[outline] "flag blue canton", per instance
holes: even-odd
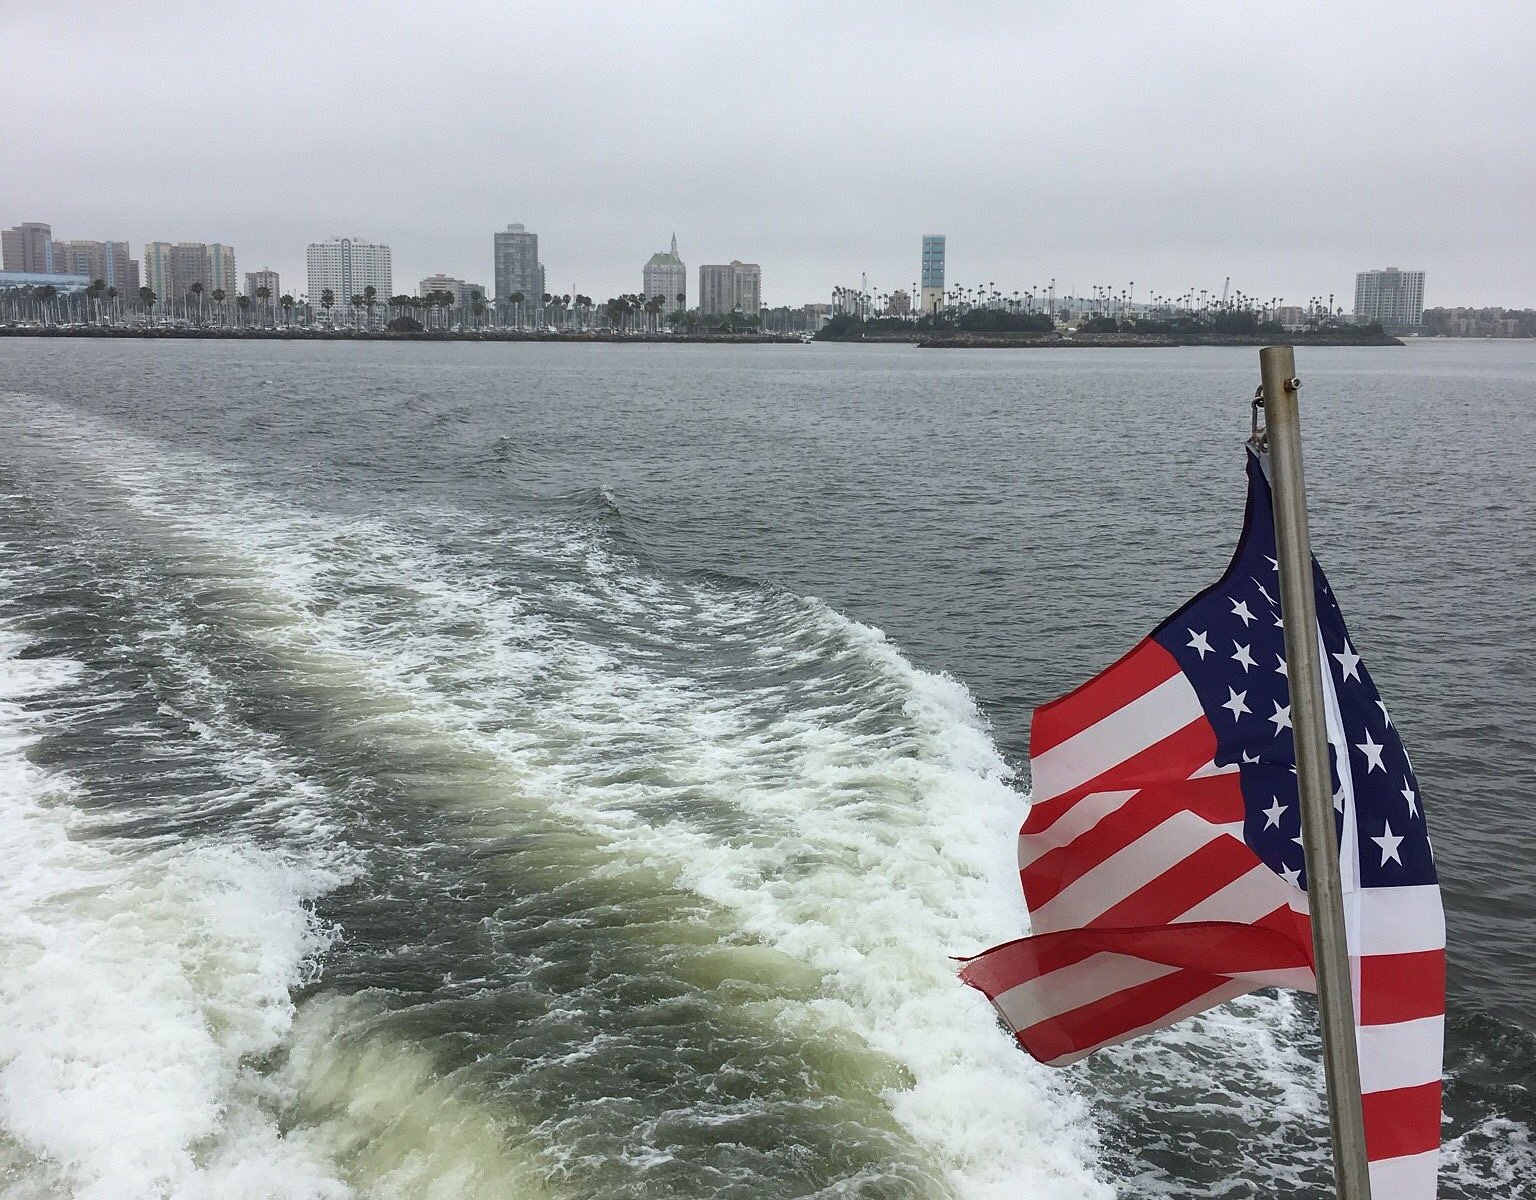
[[[1242,538],[1224,577],[1160,625],[1152,637],[1171,653],[1194,688],[1217,741],[1216,765],[1238,765],[1245,808],[1244,840],[1264,863],[1294,885],[1305,888],[1298,791],[1270,488],[1257,455],[1248,455],[1249,499]],[[1352,816],[1357,839],[1360,886],[1372,888],[1437,883],[1417,782],[1404,747],[1365,666],[1355,652],[1337,602],[1319,565],[1313,561],[1318,624],[1335,707],[1330,753],[1337,831],[1342,838],[1346,815]],[[1339,743],[1347,749],[1347,775],[1340,772]]]

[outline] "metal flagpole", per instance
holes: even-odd
[[[1298,390],[1292,346],[1272,346],[1259,350],[1266,434],[1268,443],[1293,734],[1295,743],[1302,832],[1338,1200],[1370,1200],[1352,994],[1333,803],[1301,447]]]

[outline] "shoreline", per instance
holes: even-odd
[[[1340,346],[1345,347],[1381,347],[1406,345],[1401,339],[1391,335],[1217,334],[1189,337],[1158,335],[1112,334],[1093,334],[1065,337],[1058,335],[1022,335],[1013,337],[983,334],[928,335],[915,340],[919,348],[936,349],[1049,349],[1170,348],[1206,346],[1233,347],[1260,347],[1281,343],[1302,347]]]
[[[327,342],[350,341],[389,343],[452,342],[504,343],[794,345],[807,344],[802,334],[750,333],[624,333],[591,330],[543,332],[496,329],[453,331],[392,332],[383,330],[287,329],[282,328],[240,329],[0,326],[0,336],[53,339],[210,340]],[[1220,334],[1181,338],[1164,335],[1094,334],[1065,337],[1058,334],[1015,335],[949,333],[906,337],[889,335],[810,339],[825,344],[907,345],[922,349],[1101,349],[1173,348],[1201,346],[1260,347],[1281,341],[1299,347],[1401,347],[1407,343],[1395,336]]]
[[[671,334],[586,331],[544,332],[505,330],[393,332],[376,330],[288,329],[191,329],[96,327],[73,328],[0,326],[0,337],[81,338],[156,340],[304,341],[309,342],[355,341],[393,343],[420,342],[475,342],[632,343],[803,344],[800,334],[741,334],[697,333]]]

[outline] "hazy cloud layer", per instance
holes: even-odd
[[[922,232],[949,234],[949,280],[1014,288],[1136,283],[1137,296],[1223,286],[1297,302],[1332,292],[1348,307],[1355,269],[1389,264],[1428,270],[1427,303],[1536,304],[1536,6],[1500,5],[989,4],[985,5],[462,4],[48,5],[3,2],[7,122],[0,144],[0,224],[49,220],[59,237],[204,240],[233,243],[242,271],[270,264],[299,292],[305,243],[336,233],[376,238],[393,246],[397,291],[438,270],[491,284],[491,232],[515,220],[538,232],[551,290],[606,295],[640,289],[639,266],[676,231],[694,290],[702,261],[760,261],[768,303],[818,301],[864,272],[883,291],[913,282]]]

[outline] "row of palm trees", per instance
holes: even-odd
[[[132,298],[98,279],[81,292],[63,293],[50,284],[0,292],[0,321],[52,324],[133,325],[172,324],[221,329],[315,327],[337,329],[377,329],[406,317],[427,329],[482,329],[493,323],[519,330],[547,329],[584,331],[593,327],[625,332],[660,332],[681,315],[687,298],[680,292],[672,305],[665,297],[623,293],[600,304],[587,294],[544,294],[533,300],[520,290],[493,304],[476,289],[462,299],[450,290],[435,290],[424,296],[396,295],[383,299],[372,284],[350,297],[338,297],[330,287],[323,290],[315,303],[288,293],[275,297],[268,286],[259,286],[251,296],[229,297],[222,288],[207,289],[195,281],[181,298],[162,299],[150,287],[141,287]]]
[[[943,290],[933,313],[920,311],[920,292],[915,281],[909,291],[884,292],[871,288],[833,288],[833,310],[865,320],[897,319],[912,322],[930,316],[953,320],[975,310],[995,310],[1019,315],[1041,313],[1063,320],[1090,318],[1188,320],[1206,324],[1237,315],[1251,315],[1260,321],[1275,320],[1286,305],[1283,297],[1260,298],[1224,287],[1219,297],[1214,290],[1191,287],[1180,295],[1152,292],[1140,303],[1136,302],[1134,280],[1125,285],[1091,285],[1088,295],[1058,297],[1054,278],[1049,283],[1003,293],[990,281],[972,286],[957,283]],[[1321,296],[1311,297],[1302,308],[1307,325],[1329,324],[1344,314],[1331,294],[1325,302]]]

